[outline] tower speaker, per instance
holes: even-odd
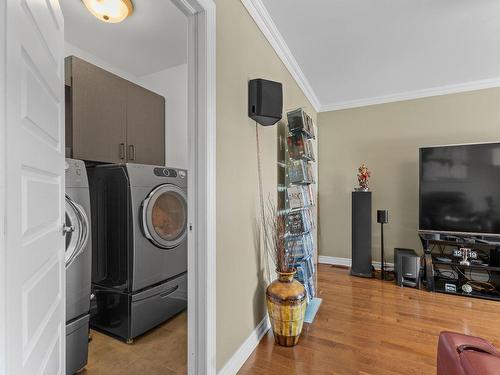
[[[273,125],[282,118],[283,99],[282,84],[278,82],[271,81],[263,79],[255,79],[249,81],[249,92],[248,97],[249,101],[248,106],[248,116],[263,126],[268,126]]]
[[[372,232],[372,197],[371,192],[356,191],[352,193],[352,260],[351,275],[365,277],[372,277]]]

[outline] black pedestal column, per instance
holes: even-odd
[[[351,274],[355,276],[368,277],[372,277],[372,237],[371,233],[372,227],[372,196],[371,192],[361,191],[352,192],[352,263]]]

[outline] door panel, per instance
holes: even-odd
[[[116,163],[125,162],[126,132],[126,91],[128,82],[102,69],[73,56],[72,57],[72,83],[71,87],[73,120],[73,157],[77,159]]]
[[[159,95],[134,84],[128,82],[127,95],[127,123],[128,161],[134,163],[156,165],[165,165],[165,99]]]
[[[5,230],[6,252],[6,325],[6,373],[11,374],[64,374],[65,315],[64,302],[65,283],[64,252],[64,238],[61,231],[64,214],[64,115],[63,70],[64,28],[62,15],[58,1],[16,0],[6,0],[6,91],[5,166],[6,170],[5,203],[6,226]]]

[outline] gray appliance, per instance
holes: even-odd
[[[418,256],[413,249],[395,248],[394,250],[395,270],[396,282],[398,286],[418,287],[420,283],[421,257]]]
[[[88,169],[90,181],[93,222],[93,250],[92,283],[97,305],[97,313],[91,317],[91,327],[128,342],[185,309],[187,305],[187,175],[185,170],[156,166],[133,164],[99,165]]]
[[[84,162],[80,160],[66,159],[65,182],[65,204],[66,208],[65,221],[66,250],[65,254],[66,268],[66,374],[71,375],[81,369],[87,364],[88,352],[89,312],[90,307],[91,283],[91,220],[89,186]]]

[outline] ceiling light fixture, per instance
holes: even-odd
[[[131,0],[82,0],[87,8],[95,17],[104,22],[111,23],[117,23],[121,22],[131,15],[133,11],[133,5]]]

